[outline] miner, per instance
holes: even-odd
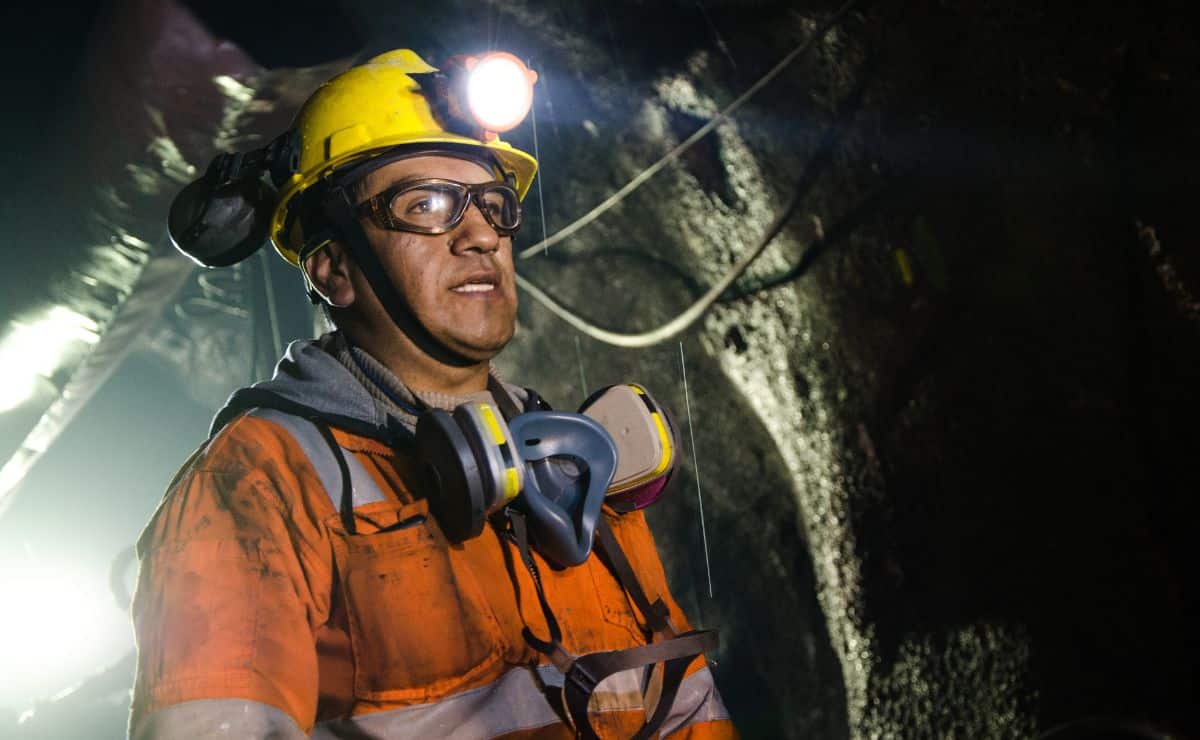
[[[457,59],[437,70],[408,49],[385,53],[324,83],[302,107],[291,128],[259,151],[221,156],[172,205],[169,230],[178,247],[205,266],[232,265],[266,240],[301,273],[334,329],[317,340],[292,343],[270,380],[236,392],[216,417],[210,438],[183,466],[139,542],[140,574],[133,610],[139,656],[129,730],[132,738],[453,738],[650,737],[724,738],[736,736],[704,658],[716,643],[711,632],[693,631],[671,595],[641,508],[656,499],[674,462],[670,424],[644,388],[630,384],[601,390],[576,413],[553,412],[535,392],[500,380],[489,362],[513,337],[517,306],[512,241],[538,163],[496,136],[526,115],[535,75],[508,54]]]

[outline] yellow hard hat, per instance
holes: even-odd
[[[295,218],[288,212],[296,197],[338,169],[374,157],[397,145],[432,144],[476,149],[494,159],[501,169],[514,178],[514,187],[521,198],[527,194],[537,169],[536,159],[493,136],[482,139],[451,132],[439,122],[418,81],[412,75],[432,74],[438,71],[410,49],[389,51],[346,71],[323,84],[304,104],[293,123],[294,150],[297,155],[294,173],[280,185],[278,199],[272,215],[269,234],[273,247],[293,265],[298,265],[299,237]]]

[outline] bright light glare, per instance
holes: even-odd
[[[33,396],[37,388],[39,378],[49,378],[69,354],[80,351],[96,342],[99,337],[97,323],[65,306],[55,305],[35,319],[13,321],[11,331],[0,343],[0,413],[15,408]]]
[[[82,574],[55,567],[34,564],[0,563],[0,592],[3,596],[3,607],[0,611],[0,677],[0,695],[10,695],[25,690],[45,691],[61,689],[100,667],[97,662],[106,659],[114,621],[125,619],[112,601],[103,577],[84,578]]]
[[[532,105],[534,75],[514,56],[504,53],[496,53],[484,57],[478,61],[470,71],[467,86],[467,99],[471,112],[486,130],[494,132],[503,132],[515,127],[522,121]]]

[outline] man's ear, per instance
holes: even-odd
[[[350,275],[351,266],[348,251],[338,242],[332,241],[305,259],[304,270],[312,289],[329,305],[336,308],[347,308],[355,301],[355,291]]]

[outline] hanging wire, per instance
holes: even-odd
[[[260,263],[263,277],[267,315],[272,342],[273,357],[277,358],[281,356],[283,351],[283,345],[272,277],[270,259],[267,255],[267,250],[259,250]]]
[[[577,360],[579,368],[581,384],[581,391],[585,399],[589,396],[589,391],[586,379],[580,340],[577,333],[574,338]]]
[[[736,70],[737,65],[724,38],[720,33],[716,25],[712,20],[703,3],[702,0],[696,0],[696,5],[713,35],[718,48],[730,63],[731,67]]]
[[[578,219],[548,238],[521,251],[518,256],[522,259],[526,259],[569,237],[589,224],[605,212],[623,201],[626,197],[668,164],[676,159],[721,123],[795,61],[816,45],[821,40],[852,10],[863,0],[847,0],[810,38],[795,48],[785,56],[770,70],[699,129],[657,161],[646,168],[625,185]]]
[[[548,254],[547,224],[544,203],[542,182],[544,178],[544,168],[542,167],[539,146],[536,107],[536,101],[530,108],[534,148],[534,157],[538,164],[539,175],[536,179],[541,227],[543,238],[542,243],[546,245],[545,250]],[[527,60],[527,67],[532,68],[531,60]]]
[[[694,429],[688,389],[686,367],[683,342],[679,341],[681,371],[690,440],[691,444],[693,468],[695,476],[698,506],[708,585],[709,598],[713,598],[713,587],[704,515],[699,468],[699,459],[697,455],[694,434]]]

